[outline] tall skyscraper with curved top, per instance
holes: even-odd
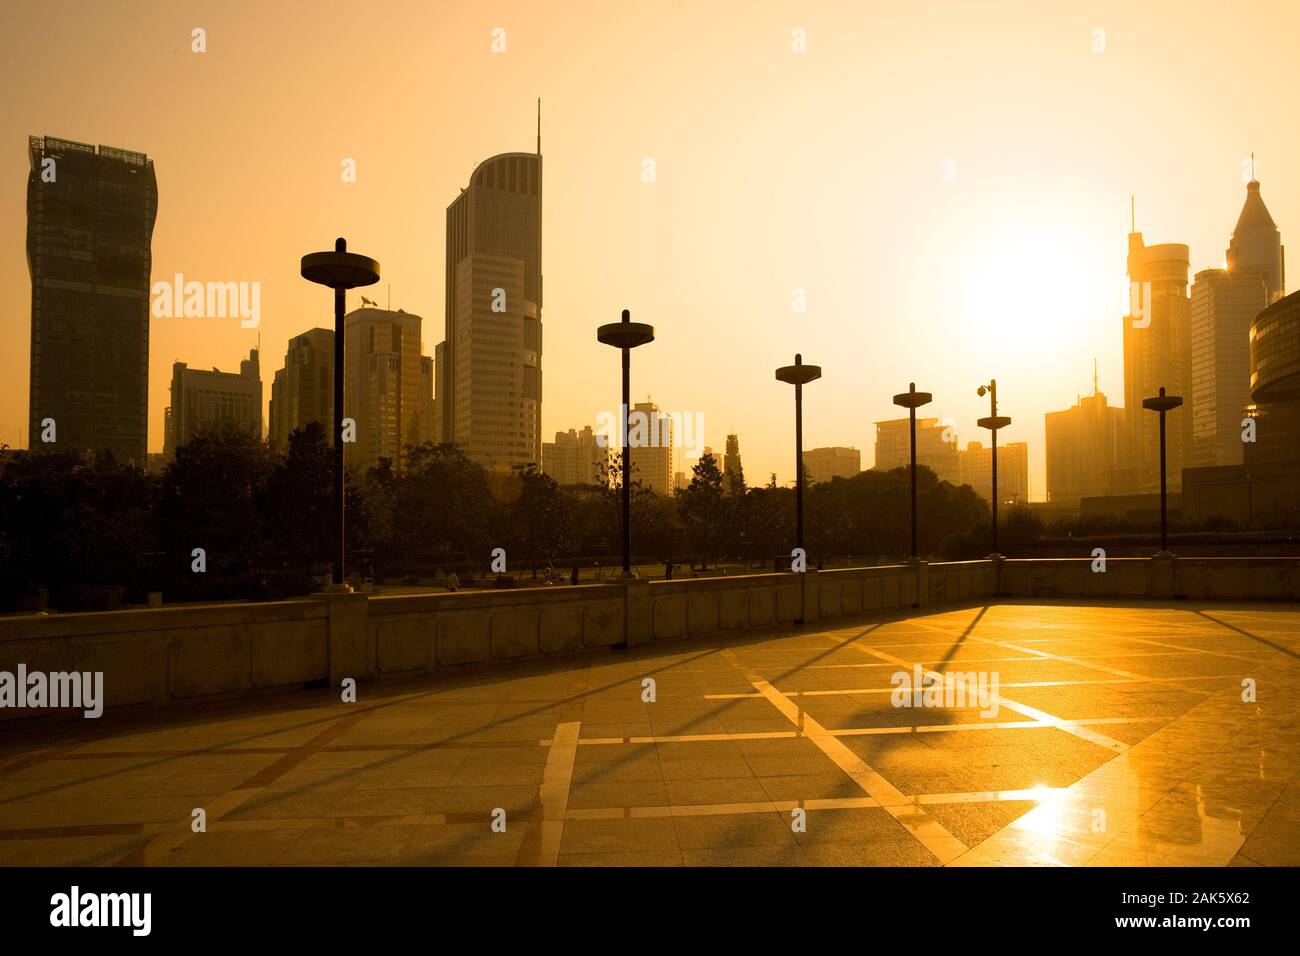
[[[491,469],[506,470],[518,465],[541,464],[542,348],[542,167],[539,106],[537,153],[502,153],[477,165],[468,184],[446,210],[446,321],[443,376],[438,386],[443,418],[443,441],[458,444],[472,460]]]

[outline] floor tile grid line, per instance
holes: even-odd
[[[720,650],[720,656],[734,667],[807,737],[859,785],[865,794],[875,800],[933,855],[943,864],[965,851],[966,845],[907,797],[838,739],[832,736],[814,719],[742,661],[730,648]]]
[[[1072,725],[1063,719],[1044,711],[1005,697],[998,693],[999,704],[1038,721],[1049,723],[1058,729],[1094,743],[1118,754],[1128,749],[1128,745],[1083,726]],[[846,640],[835,636],[835,632],[826,632],[828,639],[905,668],[910,671],[914,664],[869,645],[864,644],[852,638]],[[942,673],[930,670],[925,677],[943,679]]]
[[[204,807],[205,823],[219,820],[264,791],[265,787],[300,764],[326,744],[340,736],[383,704],[375,703],[349,705],[350,710],[332,719],[330,723],[302,745],[289,752],[268,767],[264,768]],[[193,829],[194,819],[189,817],[171,824],[163,832],[118,860],[114,866],[153,866],[199,834]]]

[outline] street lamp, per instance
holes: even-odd
[[[631,578],[630,519],[630,496],[631,466],[629,440],[630,391],[630,353],[631,349],[654,341],[654,330],[652,325],[630,322],[630,311],[625,309],[621,312],[621,322],[603,324],[597,328],[597,339],[602,343],[621,349],[622,365],[622,532],[623,574],[625,578]]]
[[[933,401],[931,393],[925,392],[917,392],[914,383],[909,383],[909,392],[897,394],[893,397],[893,404],[909,409],[910,428],[911,474],[911,560],[919,560],[917,538],[917,472],[916,449],[916,409]]]
[[[779,367],[774,374],[777,380],[794,385],[795,392],[796,442],[796,549],[803,549],[803,516],[804,470],[802,459],[802,386],[821,377],[821,367],[812,365],[803,365],[801,354],[795,354],[795,365]]]
[[[333,442],[334,450],[333,503],[337,549],[332,578],[335,590],[348,590],[345,581],[345,528],[343,427],[344,393],[345,332],[344,327],[345,293],[347,289],[371,285],[378,281],[380,269],[377,261],[361,255],[347,252],[346,239],[337,238],[334,251],[317,252],[302,257],[300,270],[303,278],[334,289],[335,321],[333,396]]]
[[[1184,401],[1180,396],[1166,396],[1166,388],[1161,386],[1158,396],[1144,399],[1142,407],[1159,413],[1160,460],[1161,514],[1161,554],[1167,554],[1167,496],[1166,473],[1166,416],[1168,412],[1182,405]]]
[[[982,385],[978,387],[977,394],[982,397],[987,393],[991,396],[991,416],[978,419],[977,425],[991,430],[992,438],[991,473],[992,481],[992,555],[998,555],[998,509],[997,430],[1011,425],[1011,418],[997,415],[996,379],[992,379],[987,386]]]

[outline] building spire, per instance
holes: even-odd
[[[1096,397],[1099,391],[1098,369],[1096,356],[1094,358],[1094,397]]]
[[[1131,227],[1130,232],[1132,233],[1136,232],[1135,223],[1135,194],[1131,194]]]
[[[538,96],[537,103],[537,144],[536,151],[539,158],[541,154],[541,98]]]

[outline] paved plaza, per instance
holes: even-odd
[[[1113,605],[1015,602],[739,634],[729,640],[683,642],[527,664],[476,675],[362,683],[356,703],[341,703],[337,690],[316,690],[168,711],[53,724],[0,723],[0,865],[917,865],[1300,865],[1300,606],[1268,604]],[[997,696],[956,706],[897,706],[896,679],[921,672],[997,674]],[[194,810],[203,809],[207,832],[193,832]]]

